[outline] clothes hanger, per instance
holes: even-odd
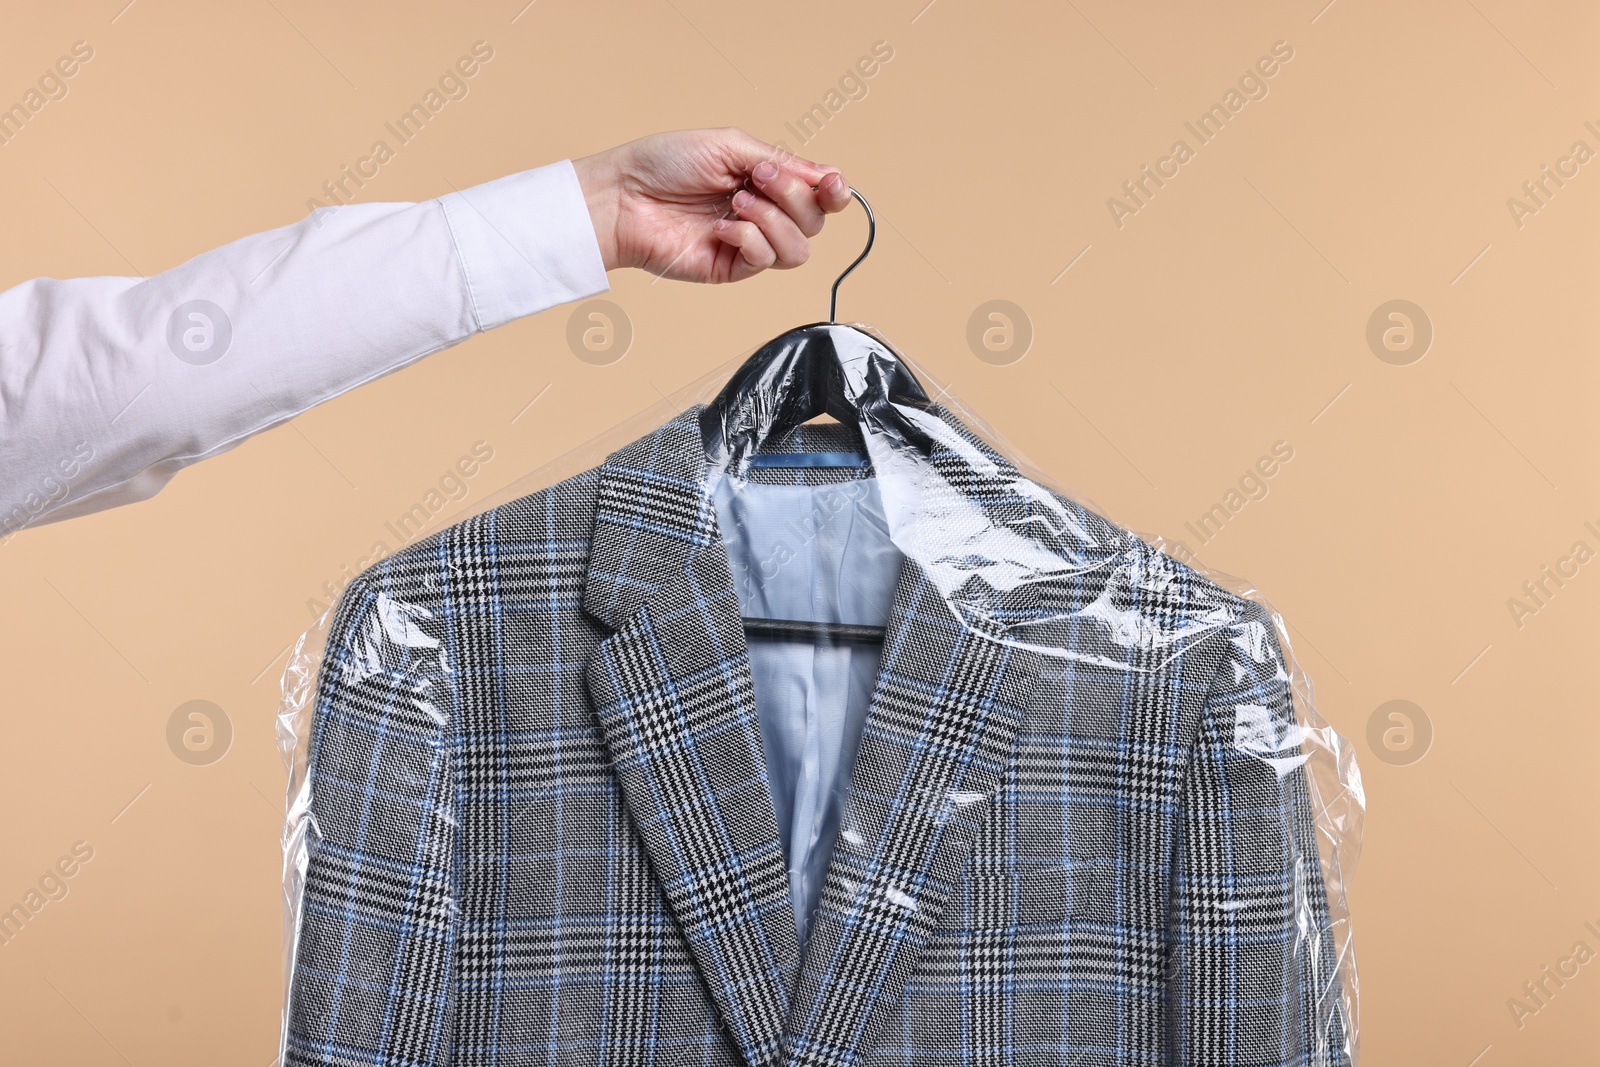
[[[699,419],[706,450],[714,467],[744,475],[752,455],[773,435],[825,414],[847,424],[861,422],[896,446],[911,446],[926,455],[933,444],[899,408],[926,410],[932,402],[900,357],[882,340],[856,327],[835,321],[839,286],[869,254],[875,242],[875,217],[866,199],[853,187],[849,191],[868,213],[869,229],[866,247],[832,283],[828,321],[797,326],[763,345],[736,371],[722,391],[708,404]]]
[[[869,203],[854,187],[848,190],[866,211],[869,227],[866,247],[837,278],[831,288],[828,321],[794,328],[766,343],[746,361],[700,415],[700,427],[712,468],[744,476],[764,441],[825,413],[843,424],[862,424],[897,448],[913,449],[926,456],[933,443],[905,414],[903,409],[926,410],[932,403],[900,357],[885,342],[856,327],[836,322],[839,286],[869,254],[875,241],[875,218]],[[746,635],[796,640],[882,642],[886,628],[842,623],[744,617]]]

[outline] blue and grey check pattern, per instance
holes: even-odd
[[[285,1063],[421,1067],[555,1064],[938,1067],[1195,1065],[1337,1067],[1347,1064],[1345,1018],[1289,681],[1269,615],[1067,499],[1030,483],[945,409],[932,409],[944,428],[928,462],[929,514],[970,514],[1026,547],[997,589],[971,559],[970,531],[925,530],[899,576],[875,693],[854,764],[838,843],[804,949],[798,944],[728,557],[706,487],[707,465],[694,408],[583,474],[475,517],[389,558],[354,581],[336,611],[318,687],[308,766],[313,824],[294,956]],[[765,448],[839,452],[856,429],[801,427]],[[834,480],[838,470],[807,468],[774,477]],[[951,567],[972,572],[952,589]]]

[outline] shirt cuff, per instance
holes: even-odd
[[[563,160],[439,197],[460,257],[479,330],[488,330],[552,306],[610,290],[594,227],[580,183],[570,160]]]

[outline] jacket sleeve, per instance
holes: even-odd
[[[1242,618],[1226,629],[1223,659],[1203,706],[1182,789],[1173,885],[1170,987],[1172,1063],[1186,1065],[1345,1067],[1349,1064],[1344,1013],[1327,894],[1317,847],[1314,814],[1290,680],[1269,614],[1251,602]]]
[[[456,821],[443,652],[426,610],[399,602],[368,579],[372,571],[353,582],[336,608],[317,688],[307,763],[309,803],[303,805],[304,848],[290,860],[302,867],[304,885],[296,918],[282,1062],[286,1067],[360,1063],[442,1065],[448,1061],[457,920]]]

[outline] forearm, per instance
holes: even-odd
[[[607,289],[604,266],[581,186],[565,161],[418,204],[369,204],[323,209],[291,226],[241,239],[151,278],[36,279],[0,294],[0,537],[26,524],[63,518],[152,496],[182,466],[221,452],[340,393],[509,320]]]

